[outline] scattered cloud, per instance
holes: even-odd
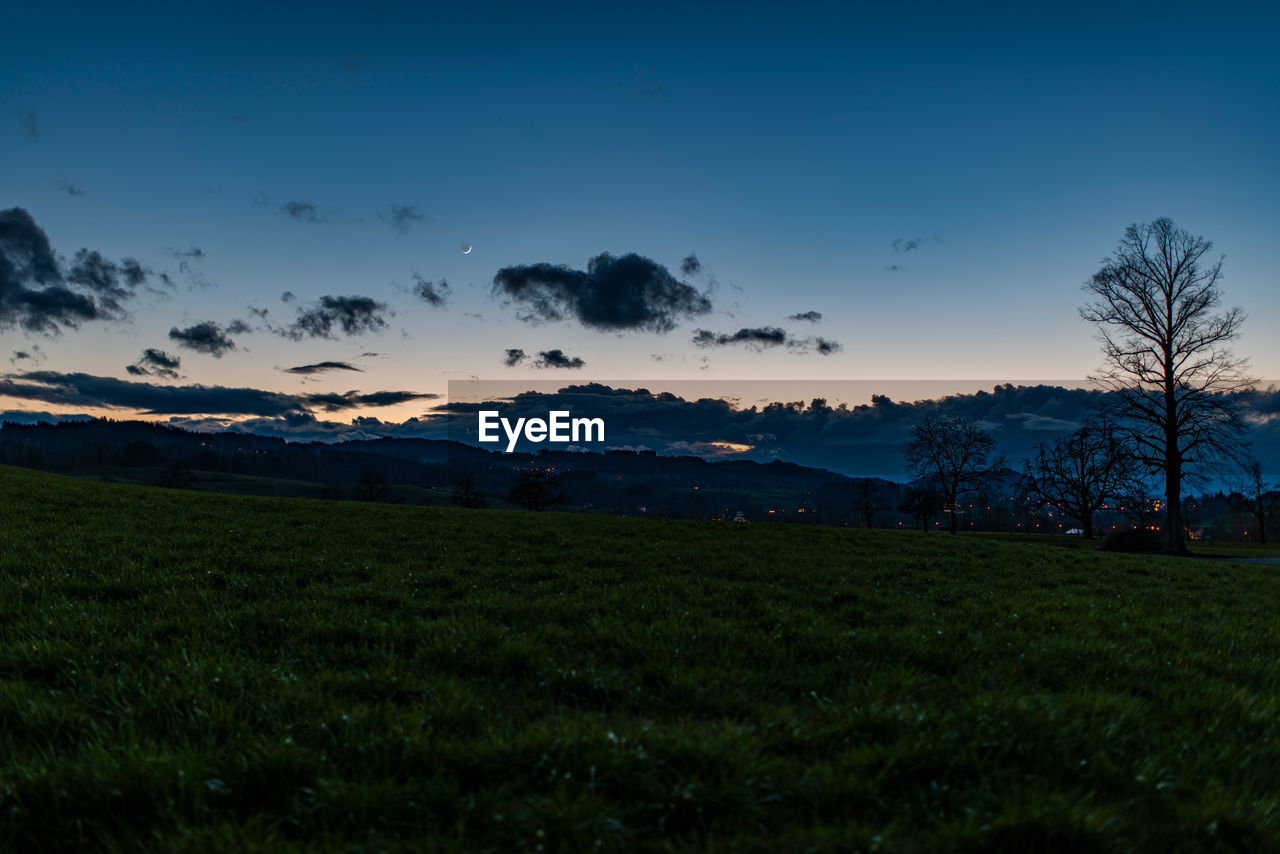
[[[697,274],[702,271],[703,267],[701,261],[697,258],[696,254],[691,253],[682,260],[681,267],[682,273],[687,276],[692,276]]]
[[[523,362],[526,358],[526,354],[523,349],[515,348],[511,348],[504,351],[503,364],[508,367],[513,367]]]
[[[169,379],[179,379],[180,375],[178,371],[181,365],[180,357],[169,354],[164,351],[154,348],[146,348],[135,363],[126,367],[127,372],[136,376],[156,376]]]
[[[402,234],[407,233],[414,224],[425,221],[426,217],[417,206],[392,204],[377,213],[378,218],[389,224],[396,230]]]
[[[58,189],[66,193],[71,196],[76,197],[83,195],[84,193],[83,189],[65,180],[58,180],[55,185]]]
[[[233,321],[224,329],[214,322],[206,321],[181,329],[174,327],[169,331],[168,337],[182,347],[220,358],[227,352],[237,348],[230,335],[248,331],[248,326],[241,321]]]
[[[33,365],[42,363],[45,359],[45,355],[38,344],[36,344],[22,350],[14,350],[8,362],[15,365],[21,362],[28,362]]]
[[[650,259],[631,253],[618,257],[603,253],[590,259],[586,271],[545,263],[504,267],[494,277],[494,294],[520,304],[520,319],[533,323],[573,318],[586,327],[608,331],[636,331],[669,332],[679,319],[705,314],[711,310],[711,300],[691,286],[674,278],[665,267]]]
[[[813,323],[815,324],[821,322],[823,318],[823,314],[817,311],[810,310],[788,316],[787,320]]]
[[[447,281],[442,278],[438,283],[426,279],[415,272],[412,277],[416,281],[411,291],[423,301],[435,307],[440,307],[445,304],[451,292],[451,288]]]
[[[307,308],[298,310],[297,318],[290,326],[274,331],[283,336],[296,341],[305,338],[335,338],[335,330],[349,336],[380,331],[388,326],[384,315],[387,311],[387,306],[369,297],[357,296],[326,296]]]
[[[787,343],[787,333],[783,329],[776,327],[758,327],[756,328],[742,328],[731,334],[721,333],[717,334],[705,329],[696,329],[692,341],[698,347],[720,347],[741,344],[757,349],[778,346]]]
[[[317,223],[323,221],[324,217],[314,203],[300,200],[282,202],[277,208],[296,221],[311,223]]]
[[[885,266],[882,269],[889,272],[905,272],[905,268],[896,264]]]
[[[585,366],[585,361],[579,357],[569,357],[559,348],[538,352],[536,360],[533,364],[535,368],[546,369],[579,369]]]
[[[895,252],[902,252],[907,253],[916,249],[920,246],[922,241],[919,237],[909,238],[900,238],[895,239],[892,244]]]
[[[821,355],[829,355],[838,352],[843,349],[839,342],[819,337],[815,337],[814,342],[814,347],[817,353]]]
[[[368,407],[382,407],[418,400],[437,399],[439,395],[402,391],[354,392],[298,395],[247,388],[195,385],[176,386],[95,376],[83,373],[62,373],[47,370],[0,376],[0,395],[61,405],[131,409],[150,415],[215,415],[309,417],[314,410],[333,412]]]
[[[135,259],[127,258],[118,263],[110,261],[97,252],[85,249],[77,251],[68,265],[55,253],[46,234],[25,209],[17,207],[0,211],[0,329],[17,325],[26,331],[54,335],[66,328],[76,328],[83,322],[120,319],[127,316],[125,305],[152,274]]]
[[[283,370],[287,373],[299,375],[310,375],[334,371],[341,371],[364,372],[362,369],[347,362],[337,361],[324,361],[317,363],[292,367]]]

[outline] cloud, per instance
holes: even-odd
[[[918,248],[921,244],[921,238],[917,237],[911,238],[900,238],[895,239],[892,244],[895,252],[901,252],[908,253]]]
[[[285,291],[281,293],[280,299],[282,302],[289,303],[296,301],[296,296],[293,292],[289,291]]]
[[[309,308],[299,309],[297,319],[288,327],[274,331],[295,341],[305,338],[335,338],[335,329],[349,336],[370,332],[378,332],[388,326],[383,314],[387,311],[387,306],[368,297],[358,296],[332,296],[326,295]]]
[[[84,193],[83,189],[64,180],[59,180],[55,185],[58,189],[74,197],[83,195]]]
[[[177,250],[171,249],[167,250],[170,255],[181,260],[200,260],[206,257],[206,253],[198,247],[193,246],[184,250]]]
[[[503,364],[508,367],[514,367],[522,362],[527,358],[524,349],[512,348],[505,350],[504,355]]]
[[[439,395],[400,391],[382,391],[365,394],[356,392],[298,395],[247,388],[195,385],[175,386],[94,376],[89,374],[36,371],[0,376],[0,395],[63,405],[133,409],[148,415],[205,415],[309,417],[314,409],[332,412],[367,407],[381,407],[417,400],[437,399]]]
[[[14,114],[21,130],[26,137],[33,140],[38,139],[40,135],[38,127],[36,114],[33,110],[25,108],[19,108],[14,110]]]
[[[75,254],[68,268],[53,251],[48,237],[24,208],[16,208],[0,211],[0,329],[16,325],[27,331],[54,335],[66,328],[77,328],[81,322],[119,319],[126,316],[125,305],[151,274],[136,260],[127,258],[117,264],[105,258],[98,252],[82,249]]]
[[[581,357],[569,357],[559,348],[538,352],[536,361],[533,363],[535,368],[546,369],[550,368],[579,369],[586,365]]]
[[[146,348],[135,363],[127,366],[126,369],[131,375],[140,376],[152,375],[170,379],[179,379],[180,375],[177,370],[181,364],[180,357],[169,354],[164,351],[153,348]]]
[[[816,324],[822,321],[823,314],[817,311],[811,310],[804,312],[794,314],[787,317],[788,320],[807,322]]]
[[[681,266],[681,270],[684,275],[689,276],[695,275],[700,272],[704,268],[702,264],[695,254],[691,253],[682,260]]]
[[[896,264],[885,266],[882,269],[889,272],[905,272],[905,268]]]
[[[225,330],[213,321],[207,321],[182,329],[175,327],[169,331],[168,337],[182,347],[221,358],[226,352],[237,349],[230,335],[248,331],[248,327],[241,321],[233,321]]]
[[[435,307],[440,307],[445,304],[452,288],[443,278],[438,283],[427,280],[415,272],[412,277],[416,281],[411,291],[425,302]]]
[[[521,319],[527,322],[558,321],[572,316],[586,327],[609,331],[645,330],[664,333],[674,328],[678,319],[705,314],[711,310],[710,300],[691,286],[674,278],[665,267],[647,258],[631,253],[618,257],[603,253],[590,259],[586,271],[574,270],[566,266],[544,263],[506,267],[499,270],[494,279],[493,293],[522,305]]]
[[[362,372],[362,369],[346,362],[334,361],[325,361],[317,363],[283,369],[287,373],[301,375],[310,375],[332,371],[347,371]]]
[[[396,230],[403,234],[407,233],[414,224],[425,221],[425,216],[417,206],[392,204],[377,213],[378,218],[389,224]]]
[[[759,327],[757,328],[743,328],[732,334],[714,333],[705,329],[696,329],[692,341],[695,345],[701,347],[720,347],[738,344],[743,344],[756,349],[760,349],[782,345],[788,342],[787,334],[783,329],[776,327]]]
[[[315,204],[310,202],[299,200],[282,202],[278,208],[296,221],[312,223],[317,223],[323,221],[323,217]]]
[[[823,338],[819,336],[814,338],[814,347],[817,353],[821,355],[829,355],[842,350],[842,346],[839,342]]]

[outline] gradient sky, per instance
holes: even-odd
[[[1167,215],[1226,254],[1225,299],[1250,313],[1236,348],[1262,377],[1280,377],[1280,12],[1274,4],[793,3],[677,4],[77,4],[53,2],[6,7],[0,49],[0,209],[24,207],[65,257],[83,246],[169,273],[177,287],[137,296],[127,323],[90,323],[53,337],[0,329],[4,360],[18,350],[36,355],[0,368],[85,373],[138,381],[124,370],[148,346],[182,356],[181,379],[147,382],[240,386],[286,392],[406,390],[443,393],[449,378],[681,379],[1082,378],[1101,362],[1091,327],[1078,318],[1082,286],[1130,223]],[[546,261],[579,269],[604,252],[642,254],[711,296],[715,310],[666,332],[605,333],[568,321],[529,326],[490,292],[497,269]],[[382,333],[295,341],[264,331],[251,306],[278,326],[321,295],[369,295],[394,311]],[[694,328],[728,333],[761,325],[842,342],[837,354],[693,346]],[[180,348],[166,336],[171,327],[236,319],[254,324],[221,359]],[[581,371],[502,366],[504,349],[562,350],[587,362]],[[410,293],[414,274],[453,285],[445,306],[433,308]],[[365,370],[301,378],[280,369],[328,360],[352,362]],[[399,231],[378,215],[392,205],[413,205],[424,217]],[[0,396],[0,409],[92,410]],[[298,221],[280,208],[290,201],[314,204],[319,222]],[[422,410],[421,402],[369,412],[401,419]],[[705,265],[694,277],[679,272],[689,252]],[[824,315],[816,326],[786,318],[811,309]],[[183,273],[177,251],[202,250]]]

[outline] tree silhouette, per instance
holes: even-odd
[[[864,527],[868,529],[872,529],[875,514],[888,508],[881,486],[868,479],[864,479],[855,487],[854,510],[863,517]]]
[[[943,499],[940,493],[935,489],[926,485],[908,487],[898,507],[898,512],[907,514],[911,516],[921,531],[926,530],[926,524],[929,518],[940,512],[943,508]]]
[[[1253,516],[1258,530],[1258,540],[1260,544],[1267,544],[1266,534],[1269,518],[1280,505],[1280,486],[1276,485],[1268,487],[1264,480],[1261,464],[1256,460],[1249,460],[1244,467],[1245,478],[1237,502],[1238,507]]]
[[[388,502],[390,498],[390,488],[385,478],[376,471],[368,470],[363,473],[355,489],[356,500],[371,502]]]
[[[1037,456],[1028,463],[1025,486],[1040,504],[1055,506],[1068,515],[1080,521],[1086,539],[1094,538],[1093,515],[1109,499],[1117,499],[1125,493],[1139,465],[1124,432],[1104,419],[1100,422],[1087,424],[1069,436],[1056,438],[1050,445],[1037,445]]]
[[[1129,226],[1117,247],[1083,289],[1097,299],[1080,309],[1081,318],[1097,324],[1106,362],[1094,380],[1113,395],[1114,408],[1133,440],[1137,457],[1154,473],[1164,473],[1165,547],[1169,553],[1185,553],[1181,495],[1183,479],[1192,469],[1216,459],[1235,459],[1240,453],[1243,427],[1237,407],[1240,393],[1254,384],[1241,373],[1245,363],[1233,357],[1225,345],[1237,336],[1245,315],[1238,307],[1218,313],[1222,259],[1207,260],[1212,242],[1176,227],[1169,218],[1160,218],[1146,224]]]
[[[521,505],[532,511],[542,511],[565,499],[559,488],[559,480],[557,476],[545,469],[532,468],[525,472],[511,489],[508,495],[508,501]]]
[[[908,468],[918,479],[930,482],[942,496],[944,507],[949,516],[949,530],[954,534],[957,530],[958,503],[961,497],[981,490],[992,482],[1006,462],[1003,454],[992,459],[994,441],[972,416],[945,418],[931,414],[909,429],[909,440],[903,451]]]

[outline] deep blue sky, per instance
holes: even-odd
[[[300,391],[301,378],[279,369],[333,359],[365,369],[312,375],[306,391],[442,390],[449,377],[682,378],[1078,378],[1099,365],[1099,347],[1077,313],[1085,281],[1131,223],[1167,215],[1226,254],[1225,297],[1251,314],[1237,348],[1263,377],[1280,377],[1280,50],[1280,17],[1275,6],[991,3],[585,4],[50,4],[5,8],[0,52],[0,209],[24,207],[65,257],[84,246],[168,272],[177,286],[135,298],[128,323],[88,323],[55,337],[0,329],[4,356],[28,352],[8,369],[77,372],[140,381],[124,371],[149,346],[181,356],[180,378],[141,381]],[[601,332],[573,321],[529,326],[489,293],[499,267],[546,262],[580,268],[603,251],[647,256],[711,297],[714,309],[667,332]],[[364,295],[389,305],[382,332],[293,341],[264,330],[324,295]],[[843,343],[839,353],[692,345],[694,328],[723,333],[767,325]],[[168,329],[239,318],[253,325],[221,359],[178,347]],[[434,308],[410,294],[414,274],[453,285],[447,304]],[[579,371],[532,369],[533,354],[556,347],[587,362]],[[423,215],[400,232],[377,215],[392,205],[412,205]],[[89,406],[0,397],[0,408],[93,411]],[[315,205],[317,223],[291,218],[280,206],[291,201]],[[513,369],[501,365],[505,348],[523,348],[531,358]],[[417,402],[376,412],[399,419],[423,408]],[[678,267],[692,251],[705,269],[688,277]],[[811,309],[825,316],[817,326],[785,318]],[[180,273],[178,250],[202,250]]]

